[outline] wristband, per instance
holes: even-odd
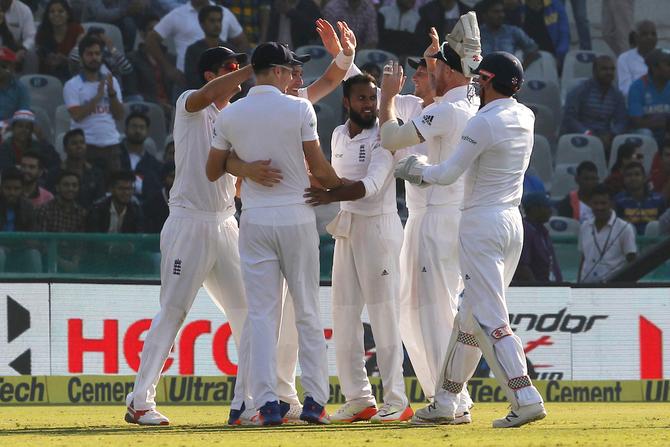
[[[355,53],[350,56],[345,55],[342,50],[340,51],[334,60],[335,64],[341,69],[346,71],[350,68],[353,63],[355,55]]]

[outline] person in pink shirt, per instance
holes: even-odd
[[[24,197],[28,198],[35,209],[53,199],[53,195],[47,190],[39,186],[38,182],[44,173],[41,156],[37,153],[32,151],[23,154],[21,161],[20,167],[23,177]]]

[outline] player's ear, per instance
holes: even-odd
[[[350,109],[350,102],[348,97],[343,97],[343,105],[347,111]]]

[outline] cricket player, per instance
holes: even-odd
[[[523,234],[522,220],[518,209],[522,195],[524,173],[528,167],[533,144],[534,113],[511,97],[519,90],[523,81],[523,68],[518,59],[509,53],[495,52],[485,56],[478,68],[482,107],[466,126],[455,153],[447,160],[435,165],[428,165],[413,155],[399,162],[396,168],[396,176],[416,184],[454,184],[467,170],[463,211],[459,231],[461,269],[465,279],[465,292],[445,359],[440,382],[432,404],[417,411],[414,420],[420,423],[449,423],[454,420],[460,393],[474,372],[482,352],[512,404],[512,409],[506,417],[492,422],[495,428],[517,427],[546,417],[542,398],[528,376],[525,355],[521,341],[511,329],[504,294],[514,274],[521,254]]]
[[[402,366],[403,352],[399,329],[398,304],[399,282],[399,257],[402,240],[402,228],[395,200],[395,183],[392,173],[394,162],[392,154],[380,145],[377,118],[377,88],[374,78],[369,75],[357,75],[346,80],[343,85],[344,105],[348,112],[348,119],[345,124],[335,129],[332,136],[332,165],[338,175],[354,182],[331,191],[311,187],[307,192],[308,202],[315,206],[340,201],[340,212],[327,228],[335,240],[332,286],[334,335],[338,376],[346,402],[331,418],[332,422],[348,423],[369,420],[373,422],[396,422],[409,420],[414,415],[406,396]],[[383,385],[384,403],[378,410],[366,372],[363,330],[361,315],[364,305],[367,309],[376,343],[376,354]]]
[[[215,303],[227,316],[238,348],[246,314],[246,303],[239,262],[238,247],[238,229],[234,214],[235,178],[227,174],[214,183],[208,182],[203,172],[210,144],[213,124],[218,113],[239,90],[239,85],[251,76],[251,67],[239,68],[247,56],[224,47],[217,47],[205,51],[199,61],[199,69],[205,85],[198,90],[188,90],[177,99],[174,132],[176,173],[169,200],[170,214],[161,233],[161,272],[160,311],[153,320],[142,350],[140,368],[137,375],[133,392],[127,396],[126,422],[144,425],[169,425],[169,419],[156,410],[155,394],[161,371],[180,328],[200,287],[204,286]],[[238,164],[247,178],[269,185],[279,181],[281,174],[269,166],[269,161],[260,161],[249,164]]]
[[[401,327],[403,339],[418,378],[427,397],[432,399],[457,311],[459,295],[463,287],[460,273],[457,238],[464,184],[462,180],[450,185],[434,185],[421,192],[411,189],[407,192],[416,193],[416,206],[406,224],[406,238],[401,259],[404,273],[401,291],[401,308],[403,312]],[[467,121],[476,113],[479,103],[459,55],[445,42],[440,48],[436,33],[433,29],[431,33],[432,44],[427,51],[425,61],[434,78],[436,95],[433,103],[399,127],[396,120],[395,103],[401,87],[401,77],[393,78],[385,75],[381,90],[380,123],[392,122],[396,127],[386,129],[399,131],[382,133],[382,146],[394,151],[426,142],[428,160],[438,163],[447,159],[453,154]],[[470,408],[471,400],[464,389],[456,420],[451,422],[458,424],[471,422]],[[395,71],[402,69],[394,62]]]
[[[301,420],[313,423],[330,423],[324,407],[329,397],[329,390],[325,340],[320,320],[318,303],[319,269],[318,237],[314,212],[304,201],[302,195],[309,182],[305,161],[313,175],[326,188],[336,188],[343,183],[322,155],[316,130],[316,115],[311,104],[306,100],[283,94],[292,79],[293,66],[301,64],[287,47],[274,42],[258,45],[252,56],[252,64],[257,83],[246,97],[226,108],[217,118],[207,168],[207,177],[214,181],[225,173],[229,159],[269,159],[282,172],[283,180],[272,188],[244,180],[241,191],[243,210],[240,228],[240,258],[249,311],[243,337],[249,337],[249,374],[251,394],[262,425],[279,425],[282,420],[276,388],[276,346],[282,307],[282,275],[286,279],[295,310],[303,388],[305,392]],[[230,156],[234,147],[235,157]]]

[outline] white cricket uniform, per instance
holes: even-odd
[[[329,390],[325,340],[319,314],[318,296],[319,288],[319,241],[313,209],[304,203],[303,193],[309,182],[304,160],[303,142],[317,140],[316,114],[311,104],[303,99],[285,95],[273,86],[261,85],[252,88],[246,97],[225,108],[217,119],[212,145],[215,149],[228,150],[233,147],[242,160],[272,159],[272,164],[282,171],[283,181],[270,188],[244,179],[241,192],[243,207],[240,229],[240,256],[249,311],[243,337],[249,337],[249,381],[255,407],[261,407],[267,402],[277,400],[276,346],[282,307],[282,275],[286,279],[295,310],[303,388],[306,396],[311,396],[319,405],[325,405],[329,397]]]
[[[183,93],[176,102],[174,131],[176,176],[169,197],[170,214],[161,232],[161,270],[160,311],[153,320],[145,341],[141,357],[141,364],[136,378],[133,396],[135,410],[154,409],[156,388],[161,371],[180,328],[191,307],[199,288],[203,285],[214,302],[227,315],[238,348],[247,310],[238,252],[238,227],[234,215],[235,178],[227,173],[214,183],[205,177],[205,167],[209,152],[213,125],[219,110],[213,104],[193,114],[185,109],[186,100],[193,90]],[[239,393],[239,398],[243,399],[244,393]],[[238,408],[242,403],[234,403]]]
[[[347,401],[364,400],[372,405],[376,404],[366,372],[363,326],[361,320],[362,307],[367,307],[375,342],[377,362],[382,380],[385,403],[402,409],[408,405],[403,376],[403,351],[398,322],[399,258],[402,241],[402,228],[395,199],[395,181],[392,173],[394,162],[392,154],[380,146],[379,125],[363,130],[352,138],[349,133],[349,120],[344,125],[338,126],[332,134],[332,166],[340,177],[363,182],[366,196],[355,201],[340,202],[340,212],[327,228],[335,239],[332,285],[334,337],[336,349],[336,364],[342,391]]]
[[[528,166],[533,145],[534,116],[532,111],[512,98],[494,100],[482,108],[467,124],[454,154],[446,162],[425,169],[423,178],[426,183],[454,184],[466,170],[463,209],[459,232],[461,270],[465,280],[465,291],[459,314],[472,314],[492,340],[496,356],[510,379],[509,386],[515,390],[520,406],[543,401],[541,397],[528,378],[525,355],[521,341],[510,328],[504,290],[509,286],[519,261],[523,240],[522,219],[518,208],[522,197],[524,174]],[[453,399],[447,394],[458,390],[473,374],[481,353],[471,342],[474,329],[466,318],[459,318],[459,334],[454,349],[453,361],[445,369],[445,380],[439,380],[443,387],[436,391],[435,399],[441,405],[448,406]]]
[[[433,397],[442,364],[448,345],[458,307],[458,297],[463,287],[460,271],[457,239],[463,195],[463,179],[451,185],[433,185],[423,188],[413,185],[407,187],[409,215],[405,228],[405,236],[401,258],[402,267],[401,286],[401,333],[417,377],[427,398]],[[435,98],[435,102],[423,109],[417,100],[411,101],[411,97],[397,97],[396,102],[399,117],[406,122],[412,121],[426,141],[419,146],[419,150],[425,150],[429,163],[436,164],[448,159],[454,152],[466,123],[477,111],[479,102],[469,86],[461,86],[447,91],[444,96]],[[464,396],[463,411],[467,409],[470,397]]]

